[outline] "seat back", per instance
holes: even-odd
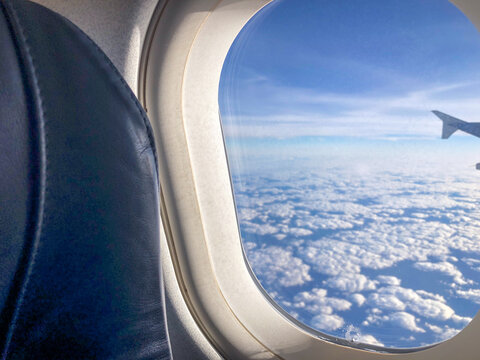
[[[148,119],[132,92],[103,52],[82,32],[66,19],[39,5],[28,1],[0,1],[0,338],[0,349],[3,359],[78,359],[94,358],[123,359],[170,358],[162,292],[159,251],[159,194],[154,143]]]

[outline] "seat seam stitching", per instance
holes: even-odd
[[[38,211],[36,214],[36,224],[26,271],[20,291],[18,295],[14,313],[9,326],[3,355],[6,359],[15,330],[19,314],[22,307],[35,264],[36,257],[43,230],[43,224],[45,217],[45,202],[47,190],[47,145],[45,119],[45,109],[34,60],[28,41],[25,30],[20,21],[14,2],[9,0],[4,1],[5,8],[11,12],[11,19],[12,27],[17,27],[16,31],[19,36],[18,46],[23,49],[26,59],[26,68],[31,78],[30,84],[33,88],[33,99],[36,107],[35,116],[38,122],[38,131],[40,139],[38,148],[40,153],[39,185],[40,189],[39,194]]]

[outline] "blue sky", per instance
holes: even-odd
[[[478,121],[480,109],[478,98],[480,91],[480,38],[476,29],[456,7],[446,0],[371,0],[367,1],[277,0],[270,4],[252,19],[238,36],[228,55],[223,71],[219,96],[222,117],[227,137],[274,137],[317,136],[328,137],[351,136],[380,138],[417,137],[436,138],[440,132],[440,122],[428,111],[438,109],[469,121]]]

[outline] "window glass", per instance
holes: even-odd
[[[268,5],[247,24],[234,42],[225,62],[220,83],[219,102],[243,245],[253,271],[272,299],[299,321],[324,333],[352,341],[394,348],[412,348],[436,343],[452,337],[467,325],[480,307],[480,171],[475,168],[480,158],[480,102],[480,38],[475,26],[448,0],[376,0],[362,1],[340,0],[279,0]]]

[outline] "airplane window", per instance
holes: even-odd
[[[220,110],[244,249],[254,273],[272,299],[299,321],[326,334],[352,341],[391,348],[412,348],[437,343],[452,337],[467,325],[479,309],[480,299],[480,164],[480,94],[480,36],[468,19],[448,0],[373,0],[369,1],[279,0],[264,8],[246,25],[231,47],[223,68],[219,94]]]

